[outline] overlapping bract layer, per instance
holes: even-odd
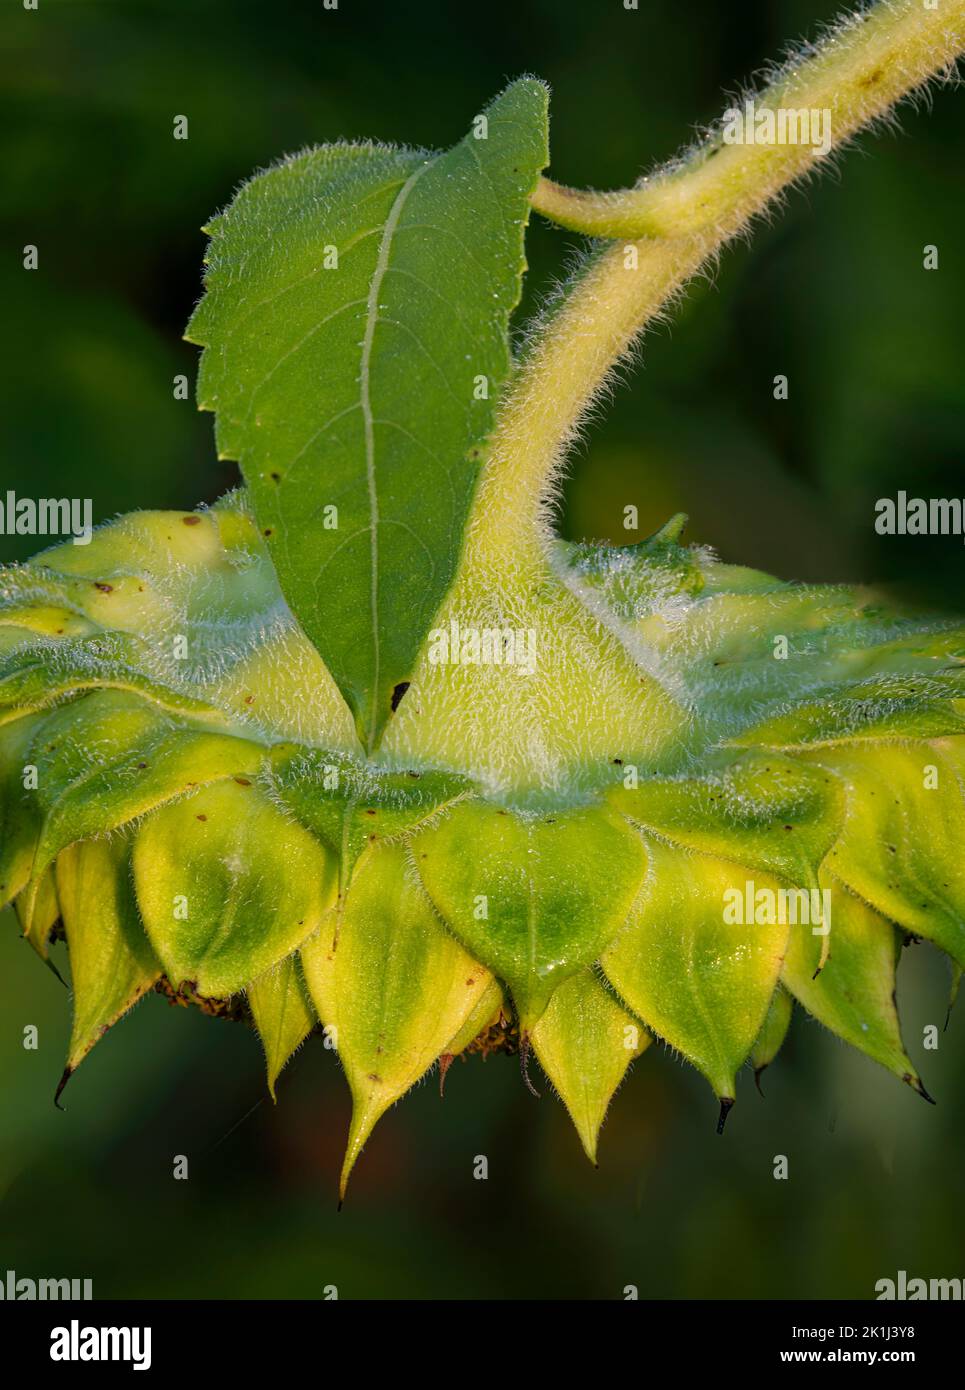
[[[365,760],[345,703],[282,599],[262,541],[239,493],[202,513],[142,513],[0,574],[0,893],[41,955],[59,917],[69,946],[75,1006],[68,1073],[123,1013],[160,980],[207,1000],[244,996],[265,1047],[269,1085],[314,1028],[338,1051],[355,1099],[345,1176],[379,1116],[434,1064],[463,1050],[501,1014],[512,1017],[561,1095],[591,1156],[608,1102],[631,1062],[656,1035],[696,1065],[729,1103],[741,1064],[767,1065],[786,1034],[792,997],[838,1035],[922,1090],[901,1040],[893,993],[901,932],[929,939],[965,968],[963,632],[951,622],[893,614],[854,590],[793,587],[679,546],[677,524],[638,548],[558,550],[557,577],[671,696],[689,731],[673,764],[652,768],[643,750],[621,747],[600,762],[593,794],[542,796],[486,793],[488,769]],[[770,908],[783,892],[830,904],[830,921],[790,924]],[[510,700],[490,713],[496,726],[514,717]],[[746,905],[754,920],[735,920],[726,903]]]

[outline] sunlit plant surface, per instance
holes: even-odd
[[[894,977],[903,939],[926,938],[950,956],[955,984],[965,959],[963,629],[951,618],[900,611],[863,589],[788,584],[682,543],[683,518],[624,548],[557,540],[552,510],[566,448],[612,369],[669,299],[760,211],[901,97],[944,75],[965,43],[965,0],[892,0],[846,20],[774,72],[752,99],[762,124],[726,119],[678,162],[618,194],[579,193],[548,181],[547,88],[531,77],[510,84],[447,154],[367,144],[320,146],[257,174],[210,224],[204,295],[187,332],[202,348],[198,404],[215,412],[218,453],[239,462],[245,485],[206,511],[134,514],[0,573],[0,894],[41,956],[61,929],[69,947],[74,1018],[64,1083],[102,1035],[154,987],[218,1014],[250,1016],[265,1046],[269,1085],[312,1032],[337,1051],[355,1099],[342,1185],[377,1119],[431,1068],[467,1050],[518,1049],[526,1079],[532,1053],[565,1103],[590,1157],[608,1104],[633,1059],[659,1038],[706,1075],[726,1117],[743,1063],[766,1067],[782,1044],[794,1003],[926,1096],[899,1036]],[[600,239],[512,356],[508,329],[521,292],[526,224],[532,211]],[[791,113],[814,115],[820,139],[790,139]]]

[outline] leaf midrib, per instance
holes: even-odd
[[[371,357],[378,317],[378,296],[387,270],[393,239],[405,204],[415,183],[430,165],[428,161],[410,175],[395,198],[386,221],[375,267],[369,288],[360,366],[360,404],[363,416],[367,481],[370,515],[370,558],[371,570],[370,603],[372,629],[373,673],[372,689],[376,693],[380,687],[379,589],[378,574],[379,547],[378,536],[379,512],[375,462],[374,423],[370,393],[370,375]],[[371,702],[370,720],[367,742],[369,752],[374,747],[378,721],[377,700]]]

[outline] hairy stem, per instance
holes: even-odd
[[[764,90],[752,97],[756,112],[787,121],[788,113],[827,113],[829,140],[817,146],[806,139],[798,143],[727,143],[725,121],[686,159],[669,170],[640,180],[634,188],[604,193],[574,190],[542,178],[531,201],[536,210],[562,226],[595,236],[628,238],[685,236],[712,229],[724,240],[760,211],[785,187],[811,172],[832,147],[839,147],[861,128],[886,113],[895,102],[953,64],[965,47],[965,0],[934,0],[934,8],[925,8],[926,0],[881,0],[874,8],[846,17],[803,57],[782,67]],[[799,129],[792,117],[791,130]]]
[[[714,237],[705,233],[675,240],[641,242],[635,269],[626,267],[633,248],[614,247],[594,255],[537,336],[501,410],[491,452],[483,473],[467,535],[466,564],[506,570],[509,555],[525,576],[544,568],[545,543],[550,531],[550,513],[559,457],[577,433],[582,414],[600,389],[612,367],[677,286],[689,279],[714,250]]]
[[[788,186],[822,163],[808,144],[727,144],[719,134],[676,169],[619,194],[577,193],[543,180],[532,200],[538,210],[572,229],[626,240],[597,252],[537,333],[503,407],[470,522],[464,563],[471,569],[496,570],[510,562],[524,577],[544,571],[550,512],[561,456],[612,368],[651,319],[714,254]],[[826,151],[835,148],[934,75],[946,74],[965,46],[965,0],[935,0],[936,8],[926,8],[926,0],[881,0],[874,8],[839,23],[804,59],[788,65],[756,101],[757,108],[830,112]]]

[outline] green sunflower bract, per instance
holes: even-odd
[[[702,1070],[722,1100],[734,1099],[735,1074],[745,1061],[777,1052],[792,997],[831,1030],[921,1090],[900,1038],[893,991],[901,932],[927,937],[965,967],[965,875],[952,848],[965,828],[965,632],[948,622],[889,614],[854,590],[789,586],[663,542],[577,556],[574,585],[608,604],[629,651],[645,632],[690,716],[691,742],[656,773],[640,750],[616,744],[575,797],[491,792],[477,772],[360,755],[348,711],[274,585],[266,549],[239,493],[203,512],[135,514],[100,530],[89,547],[62,546],[0,577],[2,893],[41,955],[58,916],[70,950],[75,1008],[68,1069],[162,976],[209,999],[245,994],[266,1052],[270,1082],[317,1025],[333,1037],[356,1101],[349,1157],[354,1159],[376,1119],[442,1056],[459,1052],[502,1011],[514,1016],[571,1114],[590,1155],[611,1094],[654,1034]],[[802,924],[725,922],[726,892],[750,883],[758,890],[828,888],[832,904],[827,937]],[[507,709],[492,716],[510,719],[515,672],[507,671]],[[204,662],[172,658],[179,639]],[[774,636],[787,638],[787,661],[773,659]]]

